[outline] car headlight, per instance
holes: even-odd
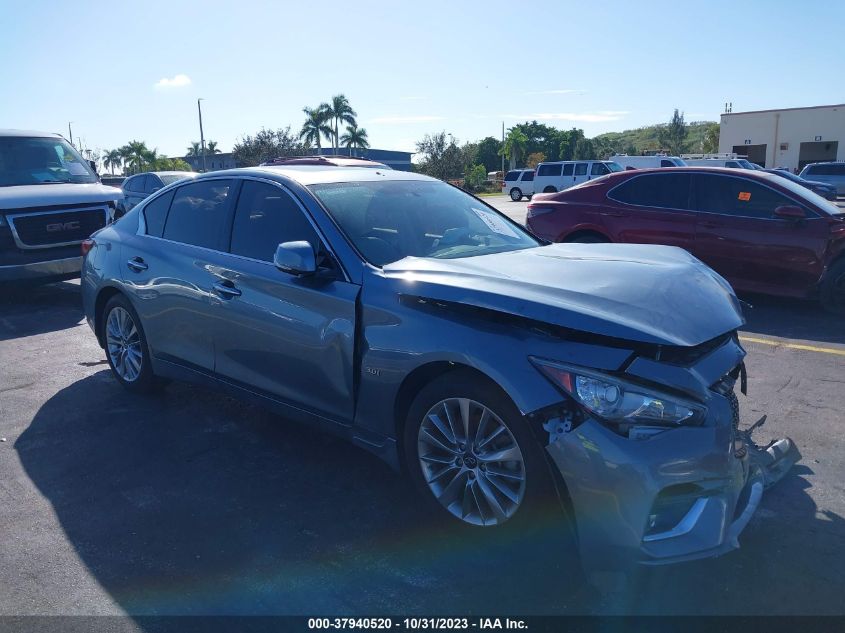
[[[594,417],[616,426],[619,431],[627,434],[631,426],[644,426],[669,427],[699,425],[704,419],[707,408],[673,395],[668,395],[648,387],[630,382],[595,371],[532,357],[531,361],[545,377],[562,390]]]

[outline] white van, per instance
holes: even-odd
[[[614,172],[624,171],[618,163],[611,161],[585,160],[583,161],[568,161],[546,162],[538,164],[534,181],[534,192],[551,193],[567,189],[582,182]]]
[[[761,169],[751,163],[746,159],[742,158],[702,158],[700,159],[685,159],[687,166],[710,167],[717,167],[734,168],[756,170]]]
[[[518,169],[509,171],[506,174],[502,186],[502,193],[508,194],[513,201],[520,201],[524,195],[530,199],[535,190],[534,185],[535,171],[531,169]]]
[[[122,197],[122,190],[100,184],[98,176],[89,163],[58,134],[13,130],[0,130],[0,282],[27,281],[47,282],[79,276],[81,265],[81,242],[113,220],[117,203]]]
[[[648,156],[626,155],[614,155],[609,159],[621,165],[625,170],[653,168],[676,167],[681,167],[688,165],[683,159],[675,156],[657,155]]]

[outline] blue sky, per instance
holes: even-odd
[[[203,96],[204,132],[227,152],[240,135],[266,127],[302,126],[302,106],[313,106],[339,92],[347,94],[374,147],[409,150],[427,133],[446,130],[462,141],[501,135],[501,125],[532,119],[564,128],[582,127],[589,136],[668,120],[676,106],[686,113],[686,120],[716,120],[726,101],[733,101],[734,111],[840,103],[843,99],[845,3],[825,1],[666,2],[478,1],[374,2],[256,2],[99,2],[85,1],[69,4],[44,1],[7,3],[0,27],[0,127],[27,128],[67,133],[68,120],[87,147],[110,149],[137,138],[167,155],[183,155],[191,140],[199,140],[195,99]]]

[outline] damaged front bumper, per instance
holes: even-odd
[[[583,566],[588,570],[623,570],[633,565],[660,565],[716,556],[739,547],[738,538],[760,503],[764,489],[777,481],[801,458],[792,440],[783,439],[761,448],[750,437],[756,425],[747,431],[737,429],[737,402],[734,394],[707,390],[707,421],[702,426],[680,426],[636,440],[622,435],[596,419],[588,417],[573,428],[567,422],[555,427],[553,419],[543,427],[549,432],[546,452],[561,474],[573,513]]]

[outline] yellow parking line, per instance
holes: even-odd
[[[756,343],[792,349],[839,355],[845,356],[845,350],[832,348],[821,347],[783,342],[783,341],[745,336],[739,335],[740,341],[747,342]]]

